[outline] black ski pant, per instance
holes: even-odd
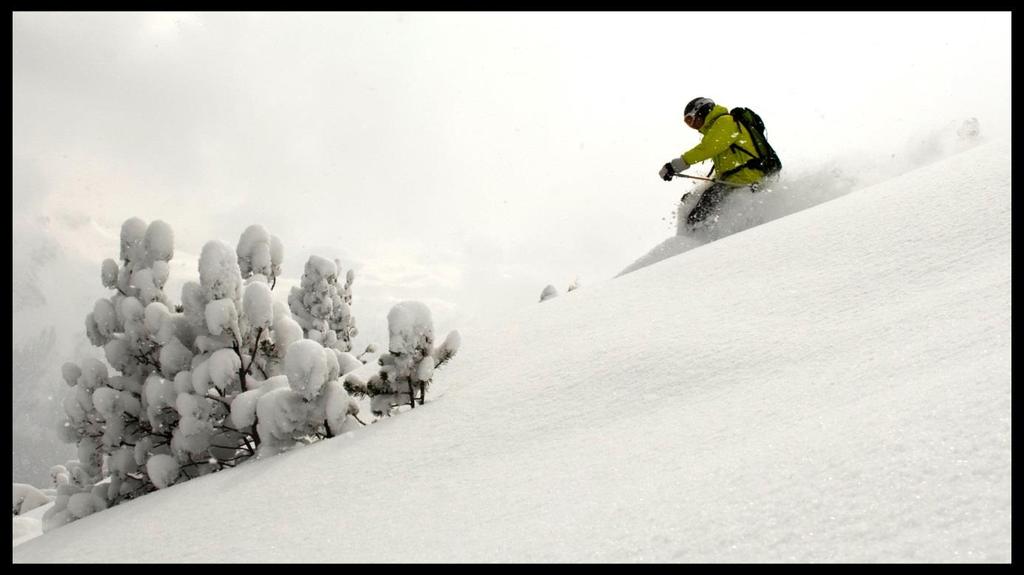
[[[724,184],[716,183],[710,186],[704,191],[694,207],[687,216],[687,224],[692,227],[703,221],[710,215],[715,212],[718,205],[724,198],[726,194],[737,187]]]

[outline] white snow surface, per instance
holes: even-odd
[[[435,374],[435,396],[422,407],[329,440],[173,486],[74,522],[14,547],[14,562],[773,562],[1007,562],[1011,560],[1011,213],[1010,144],[1004,141],[983,145],[909,173],[700,247],[625,275],[488,322],[460,327],[465,340],[457,356]]]
[[[12,529],[13,541],[12,545],[16,547],[21,544],[42,535],[42,517],[54,504],[52,501],[41,506],[34,508],[26,513],[15,516],[13,516]]]

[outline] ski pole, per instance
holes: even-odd
[[[718,183],[732,186],[737,187],[744,187],[750,184],[740,184],[719,180],[703,177],[693,176],[680,173],[674,173],[673,175],[675,176]]]

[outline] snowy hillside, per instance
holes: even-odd
[[[1010,144],[1000,140],[637,270],[488,322],[462,327],[462,351],[435,377],[439,394],[423,408],[318,444],[186,482],[79,520],[14,547],[14,562],[496,562],[1007,561],[1011,560]]]

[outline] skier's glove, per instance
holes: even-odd
[[[684,171],[690,167],[686,161],[680,157],[679,157],[672,160],[670,164],[672,168],[676,173],[680,173]]]
[[[674,171],[671,163],[666,163],[659,172],[659,176],[665,181],[671,181]]]

